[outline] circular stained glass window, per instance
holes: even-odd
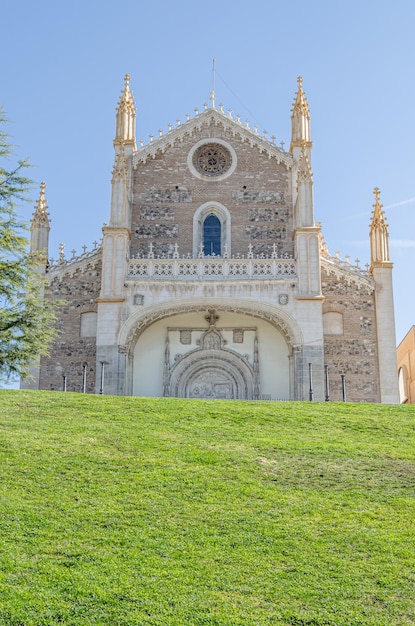
[[[192,158],[194,169],[203,176],[210,177],[217,177],[226,173],[230,168],[232,164],[232,158],[228,149],[223,145],[216,143],[206,143],[197,148],[194,153]]]

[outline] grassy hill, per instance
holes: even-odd
[[[415,623],[415,407],[341,404],[204,401],[127,398],[73,394],[2,390],[0,394],[0,625],[14,626],[90,625],[215,626],[325,626],[344,625],[403,626]]]

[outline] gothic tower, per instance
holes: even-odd
[[[302,78],[298,76],[298,87],[294,100],[291,118],[291,138],[290,151],[293,156],[292,183],[294,211],[294,236],[297,264],[298,288],[297,300],[302,301],[307,307],[310,312],[311,319],[321,321],[319,332],[320,340],[315,340],[313,347],[303,346],[303,369],[314,366],[314,384],[321,398],[323,382],[323,342],[322,309],[323,298],[321,290],[320,243],[320,226],[315,224],[314,219],[313,184],[313,177],[311,163],[311,154],[312,146],[310,130],[310,112],[302,85]]]
[[[40,275],[45,275],[47,270],[50,224],[47,201],[45,197],[46,182],[42,182],[40,188],[40,192],[38,200],[35,206],[35,210],[32,216],[30,231],[30,253],[37,263],[36,270]],[[29,369],[29,374],[27,378],[21,381],[21,389],[39,389],[40,375],[40,359],[36,358]],[[44,297],[44,286],[42,285],[42,290],[41,297]]]
[[[131,236],[130,229],[131,220],[129,195],[130,173],[132,156],[136,148],[135,128],[136,124],[136,111],[132,93],[129,86],[130,77],[127,73],[125,77],[125,85],[119,101],[116,113],[116,129],[114,141],[114,164],[112,174],[112,187],[110,217],[110,223],[103,227],[103,247],[101,292],[98,301],[97,354],[97,368],[101,367],[101,372],[107,364],[118,363],[117,336],[117,330],[120,324],[124,299],[124,280]],[[120,374],[118,368],[116,388],[119,394],[123,394],[124,386],[124,376]],[[111,367],[107,371],[107,377],[111,377]],[[98,390],[99,384],[97,379],[96,384]]]
[[[40,188],[40,193],[39,198],[35,206],[35,210],[32,217],[30,230],[31,234],[30,241],[30,253],[45,260],[48,260],[48,254],[50,223],[47,202],[45,196],[46,183],[42,181]],[[46,268],[46,262],[43,268],[44,272]]]
[[[374,190],[375,199],[370,227],[370,270],[376,285],[375,294],[377,334],[378,338],[378,353],[380,394],[382,403],[399,403],[399,398],[397,371],[395,324],[392,279],[392,265],[389,254],[389,237],[388,228],[382,205],[379,198],[380,194],[377,186]]]

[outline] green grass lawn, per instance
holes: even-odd
[[[74,394],[0,390],[0,624],[10,626],[94,625],[211,626],[323,626],[346,625],[400,626],[415,624],[415,407],[321,403],[234,402],[128,398]]]

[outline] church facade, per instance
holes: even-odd
[[[216,104],[213,92],[210,105],[144,145],[136,146],[136,111],[127,75],[116,115],[110,216],[101,243],[92,250],[67,261],[62,250],[58,262],[46,264],[47,297],[60,299],[58,335],[49,355],[33,366],[33,380],[23,384],[37,388],[123,395],[262,400],[344,400],[394,403],[399,401],[396,367],[392,273],[388,244],[388,231],[377,188],[370,231],[370,267],[365,269],[330,255],[314,217],[310,110],[299,78],[291,116],[291,143],[288,152]],[[31,251],[47,250],[49,222],[44,184],[32,220]]]

